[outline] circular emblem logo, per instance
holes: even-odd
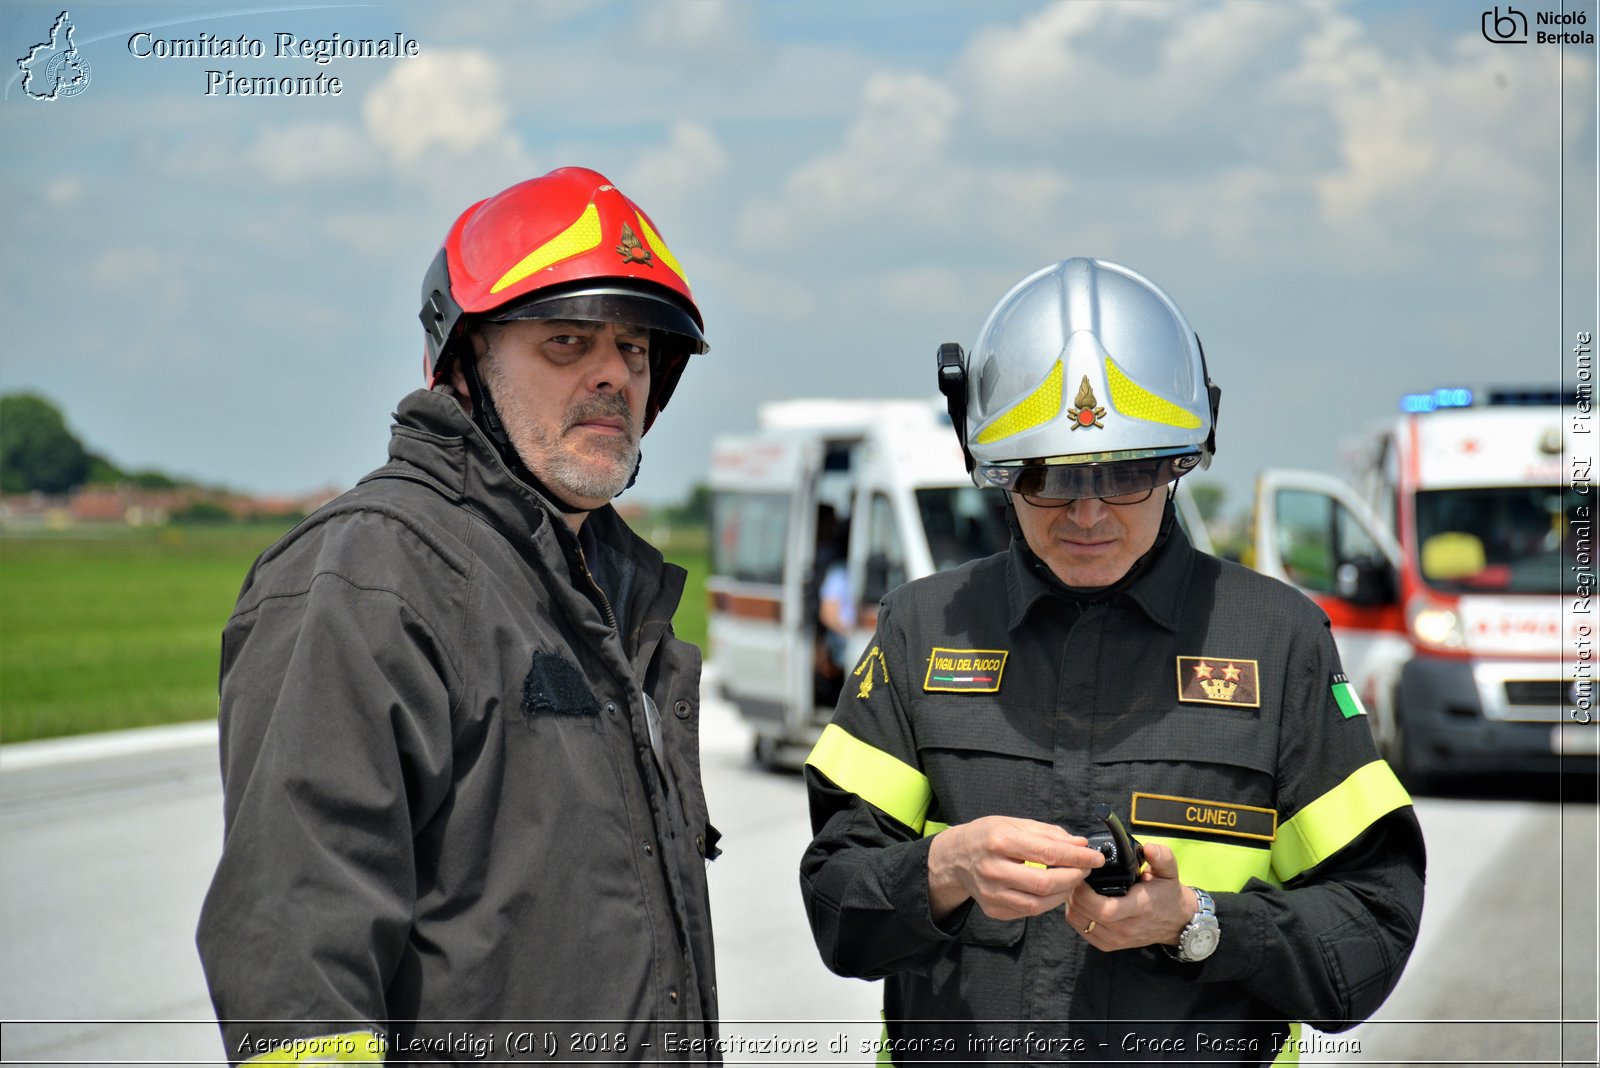
[[[45,83],[53,88],[49,95],[53,98],[73,97],[81,93],[88,87],[91,76],[91,66],[76,50],[59,53],[51,58],[46,68]]]

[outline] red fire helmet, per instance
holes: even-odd
[[[602,175],[586,168],[566,167],[520,183],[469,207],[455,222],[424,278],[420,316],[425,332],[425,369],[430,386],[444,380],[463,345],[468,322],[545,318],[624,322],[651,330],[651,383],[645,417],[646,431],[669,399],[691,354],[707,352],[702,320],[684,273],[647,214]]]

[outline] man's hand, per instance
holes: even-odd
[[[1010,817],[992,816],[948,828],[934,837],[928,854],[929,901],[934,919],[941,919],[970,898],[990,917],[1007,920],[1041,914],[1066,903],[1091,869],[1104,864],[1104,856],[1086,846],[1086,840],[1052,824]]]
[[[1169,847],[1155,843],[1147,843],[1143,846],[1147,866],[1124,898],[1101,896],[1084,884],[1073,891],[1065,911],[1067,922],[1093,946],[1107,952],[1156,944],[1177,945],[1179,934],[1197,912],[1198,904],[1191,890],[1180,881],[1176,859]]]

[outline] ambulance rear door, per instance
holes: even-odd
[[[816,534],[815,485],[823,454],[822,440],[799,432],[718,439],[712,454],[711,574],[706,582],[711,611],[708,622],[709,659],[716,665],[723,693],[759,735],[787,735],[797,708],[809,709],[812,680],[811,642],[802,638],[806,627],[802,593],[813,563]]]

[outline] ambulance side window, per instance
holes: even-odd
[[[1287,489],[1278,491],[1276,501],[1280,555],[1285,571],[1296,585],[1312,591],[1356,598],[1360,602],[1382,601],[1383,595],[1363,586],[1360,593],[1353,592],[1353,575],[1345,575],[1345,589],[1340,586],[1340,570],[1348,565],[1359,565],[1362,570],[1381,572],[1386,564],[1382,551],[1370,533],[1350,510],[1327,495],[1313,491]]]
[[[746,582],[778,585],[782,582],[791,497],[785,494],[719,493],[714,496],[712,506],[713,539],[712,544],[712,569],[715,574]]]
[[[1325,593],[1333,593],[1335,570],[1333,535],[1333,510],[1336,503],[1324,494],[1302,490],[1285,489],[1277,492],[1275,502],[1279,554],[1285,571],[1292,581],[1302,588]]]
[[[905,555],[896,517],[889,498],[882,494],[874,494],[869,507],[867,519],[867,556],[861,601],[865,604],[875,604],[888,592],[906,581]]]

